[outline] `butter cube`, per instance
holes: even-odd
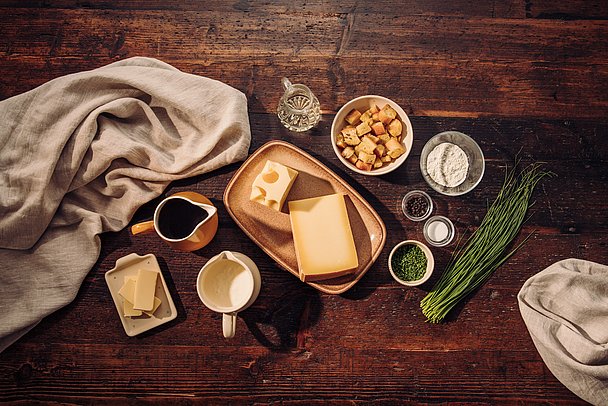
[[[343,194],[335,194],[320,197],[288,202],[293,237],[301,281],[305,282],[322,280],[341,276],[355,272],[358,267],[358,257]]]
[[[157,272],[139,269],[135,286],[133,308],[137,310],[148,311],[152,311],[154,304],[155,292],[156,288]]]
[[[283,205],[287,195],[297,176],[298,172],[284,165],[273,161],[267,160],[264,167],[254,180],[250,197],[250,201],[254,201],[280,211]]]

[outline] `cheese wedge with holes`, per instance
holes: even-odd
[[[254,180],[250,197],[251,200],[280,211],[291,188],[298,174],[295,170],[284,165],[273,161],[267,160],[264,167]]]
[[[358,257],[346,206],[345,199],[343,193],[330,195],[288,202],[291,225],[299,271],[300,279],[305,282],[323,280],[354,273],[358,267]]]

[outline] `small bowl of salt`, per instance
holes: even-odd
[[[453,223],[446,217],[437,215],[428,219],[424,225],[423,232],[426,241],[433,246],[438,247],[442,247],[448,245],[453,240],[455,233],[455,229]]]
[[[420,159],[420,166],[423,177],[430,187],[442,194],[450,196],[457,196],[467,193],[476,187],[481,180],[485,171],[485,162],[483,153],[477,142],[467,135],[456,131],[445,131],[434,136],[424,145]]]

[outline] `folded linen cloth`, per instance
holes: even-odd
[[[99,233],[123,229],[141,205],[161,194],[171,181],[204,173],[246,158],[251,139],[246,98],[243,93],[218,81],[185,73],[156,59],[138,57],[120,61],[94,70],[57,78],[33,90],[0,102],[0,352],[24,334],[44,317],[71,302],[75,297],[83,279],[95,263],[100,253]]]
[[[570,390],[584,400],[596,405],[608,405],[608,266],[578,259],[567,259],[554,264],[527,280],[518,294],[520,312],[538,351],[550,371]]]

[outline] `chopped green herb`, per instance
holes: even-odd
[[[416,245],[408,244],[400,247],[395,251],[392,257],[391,264],[393,271],[401,280],[408,281],[415,281],[420,279],[424,276],[427,266],[427,260],[426,256],[420,247]]]

